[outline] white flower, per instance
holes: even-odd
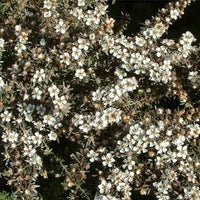
[[[187,146],[178,146],[177,149],[178,150],[180,151],[177,153],[177,156],[182,158],[185,159],[188,153],[187,150]]]
[[[50,10],[52,6],[52,2],[48,0],[45,0],[44,3],[44,8],[46,8]]]
[[[86,75],[86,74],[83,68],[81,69],[77,69],[75,75],[77,77],[80,79],[83,79]]]
[[[78,6],[85,6],[85,0],[78,0]]]
[[[58,32],[59,32],[63,34],[66,32],[66,25],[63,20],[64,19],[60,19],[58,23],[55,28],[57,33]]]
[[[127,74],[128,73],[124,72],[121,70],[117,68],[115,72],[115,73],[118,77],[119,79],[123,79]]]
[[[49,86],[48,90],[50,94],[51,97],[58,96],[59,90],[56,85],[54,85],[50,87]]]
[[[187,172],[188,181],[193,182],[191,183],[195,183],[197,181],[196,178],[197,178],[195,174],[192,172],[188,173]]]
[[[80,126],[79,129],[86,133],[91,129],[91,126],[88,124],[84,124]]]
[[[70,57],[69,53],[65,52],[61,55],[60,56],[60,61],[61,63],[65,63],[67,65],[71,64],[70,63]]]
[[[71,14],[77,18],[79,20],[83,18],[84,16],[83,14],[83,10],[79,8],[73,8],[70,13]]]
[[[171,144],[167,141],[163,141],[158,145],[156,145],[156,149],[157,149],[159,154],[165,153],[167,151],[167,147]]]
[[[23,31],[19,37],[19,42],[23,44],[25,44],[27,42],[28,38],[28,33],[24,32]]]
[[[105,166],[112,167],[113,163],[114,161],[115,163],[115,159],[114,159],[112,154],[110,153],[109,152],[106,156],[102,156],[102,160],[103,160],[102,164]]]
[[[151,139],[155,139],[153,138],[159,137],[159,129],[157,128],[153,125],[149,126],[151,127],[146,131],[146,133],[149,137]]]
[[[10,131],[9,140],[8,138],[9,142],[13,143],[17,141],[18,139],[19,134],[13,131],[11,133]]]
[[[121,117],[121,111],[119,110],[111,110],[108,115],[109,117],[109,123],[113,124],[112,123],[114,122],[118,123],[120,121]]]
[[[131,77],[133,78],[124,78],[120,83],[123,88],[123,92],[129,91],[133,91],[134,90],[138,87],[138,83],[135,77]]]
[[[143,60],[143,56],[139,53],[134,53],[132,54],[131,55],[130,64],[137,63]]]
[[[16,32],[20,32],[21,30],[21,25],[17,25],[16,24],[15,29]]]
[[[170,13],[171,18],[175,19],[176,20],[179,15],[179,14],[178,10],[171,10]]]
[[[77,47],[73,47],[72,50],[72,57],[76,60],[78,60],[81,55],[81,49],[80,51]]]
[[[186,140],[186,137],[183,135],[179,135],[179,137],[175,140],[172,142],[178,147],[179,147],[183,145],[185,140]]]
[[[157,188],[159,192],[161,192],[164,196],[164,194],[167,195],[169,190],[170,190],[172,186],[171,185],[166,179],[165,181],[155,182],[154,181],[153,186]]]
[[[118,190],[116,191],[124,191],[125,189],[126,183],[122,182],[119,182],[116,189]]]
[[[37,165],[38,168],[39,166],[39,170],[42,166],[42,161],[41,157],[36,154],[34,154],[32,158],[31,160],[30,158],[30,162],[32,162],[29,164]]]
[[[41,122],[33,122],[35,126],[35,128],[41,131],[45,130],[44,129],[44,127],[45,125]]]
[[[45,115],[43,118],[43,122],[46,124],[50,125],[54,125],[55,123],[55,118],[50,115]]]
[[[34,150],[32,146],[33,145],[28,145],[30,146],[25,146],[24,149],[24,156],[27,156],[32,157],[36,152],[35,148]]]
[[[25,120],[29,122],[33,121],[33,119],[32,114],[27,114],[26,112],[25,116]]]
[[[78,39],[78,45],[79,43],[78,48],[81,49],[88,50],[88,42],[87,44],[86,40],[82,39]]]
[[[37,87],[36,87],[33,92],[32,98],[33,97],[35,99],[40,100],[41,98],[42,91]]]
[[[95,34],[93,33],[92,32],[89,36],[90,40],[94,40],[95,38]]]
[[[135,42],[138,46],[143,47],[146,42],[144,39],[137,36],[136,37],[136,41]]]
[[[91,26],[98,25],[100,21],[100,19],[96,17],[87,17],[86,20],[87,20],[86,23],[87,26]]]
[[[37,78],[38,82],[41,82],[44,78],[45,80],[45,73],[44,69],[39,69],[41,70],[36,70],[36,71],[33,77],[33,81],[35,82]]]
[[[182,34],[182,39],[183,45],[180,40],[180,44],[182,44],[183,46],[184,42],[183,41],[187,42],[189,45],[193,42],[197,41],[196,40],[194,36],[191,32],[187,31],[187,32]]]
[[[65,113],[65,117],[67,115],[70,109],[71,108],[69,103],[67,101],[65,97],[66,96],[62,96],[60,97],[56,97],[54,101],[53,102],[55,106],[56,112],[57,112],[56,115],[60,115],[58,114],[61,113],[56,111],[61,110],[64,115]]]
[[[192,125],[193,124],[187,126],[187,127],[189,130],[189,137],[192,137],[197,138],[200,134],[200,128],[198,124]]]
[[[33,144],[36,144],[40,145],[42,141],[42,136],[43,135],[39,134],[39,132],[36,132],[35,135],[31,136],[31,138],[33,142]]]
[[[90,150],[88,154],[87,152],[87,158],[88,156],[90,158],[90,162],[95,162],[93,161],[98,160],[98,157],[99,153],[94,151],[95,150]]]
[[[101,91],[98,89],[97,90],[92,92],[92,100],[95,101],[99,101],[101,99],[102,95]]]
[[[3,122],[10,122],[12,116],[11,112],[10,114],[7,110],[5,111],[3,112],[5,113],[1,113],[1,117]]]
[[[74,126],[83,125],[84,121],[82,120],[84,120],[84,116],[83,115],[75,114],[74,118],[72,118],[72,123]]]
[[[103,179],[101,182],[101,183],[98,187],[100,191],[101,194],[106,193],[108,193],[112,186],[111,183],[107,183],[106,180]]]
[[[24,94],[23,100],[25,101],[26,100],[30,97],[29,96],[28,94]]]
[[[51,17],[51,11],[45,11],[44,14],[45,19],[46,18]]]
[[[24,134],[21,138],[20,140],[24,143],[26,144],[30,144],[32,141],[31,140],[31,136],[26,135]]]
[[[54,141],[56,141],[57,137],[57,134],[54,132],[52,131],[48,134],[49,140]]]

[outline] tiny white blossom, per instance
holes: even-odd
[[[52,2],[48,0],[45,0],[44,3],[44,8],[46,8],[50,10],[52,6]]]
[[[33,77],[33,78],[34,83],[37,79],[39,83],[40,82],[44,79],[45,79],[45,73],[44,69],[39,69],[41,70],[36,70],[36,71]]]
[[[21,30],[21,25],[17,25],[16,24],[15,29],[16,32],[20,32]]]
[[[127,78],[121,79],[123,80],[119,83],[122,85],[123,89],[124,92],[128,91],[132,91],[136,89],[138,87],[138,83],[135,77],[131,77],[133,78]]]
[[[71,64],[70,63],[70,57],[69,53],[65,52],[61,55],[60,56],[60,61],[61,63],[65,63],[67,65]]]
[[[55,123],[55,118],[50,115],[45,115],[43,118],[43,122],[46,124],[50,125],[54,125]]]
[[[85,6],[85,0],[78,0],[78,6]]]
[[[178,18],[179,14],[178,10],[174,9],[175,10],[171,10],[170,13],[171,18],[172,18],[176,20]]]
[[[41,157],[36,154],[34,154],[32,158],[30,160],[30,164],[33,165],[37,165],[38,168],[39,166],[39,170],[42,166],[42,161]]]
[[[76,60],[78,60],[81,55],[81,50],[80,50],[76,47],[72,47],[72,57]]]
[[[57,134],[54,132],[52,131],[48,134],[49,140],[54,141],[56,141],[57,137]]]
[[[5,113],[1,113],[1,117],[3,122],[10,122],[12,116],[11,112],[10,114],[7,110],[5,111],[3,112]]]
[[[91,158],[90,159],[90,162],[95,162],[93,161],[98,160],[98,157],[99,153],[94,151],[95,150],[90,150],[88,154],[87,153],[87,157]]]
[[[36,87],[33,92],[32,98],[33,97],[35,99],[40,100],[41,98],[42,91],[37,87]]]
[[[48,90],[50,94],[51,97],[54,97],[58,95],[59,94],[59,90],[56,85],[54,85],[50,87],[49,86]]]
[[[33,144],[36,144],[40,145],[42,141],[42,136],[43,135],[39,134],[39,132],[36,132],[35,135],[31,136],[31,138],[33,142]]]
[[[112,186],[111,183],[105,182],[107,181],[103,179],[101,182],[101,183],[98,187],[100,191],[101,194],[106,193],[108,193],[110,190]]]
[[[77,69],[75,75],[77,77],[80,79],[83,79],[86,75],[86,74],[83,68],[81,69]]]
[[[114,159],[112,154],[111,153],[107,153],[107,155],[106,156],[102,156],[102,160],[103,160],[102,164],[105,166],[112,167],[113,163],[114,161],[115,163],[115,159]]]
[[[178,146],[177,149],[178,150],[180,151],[177,153],[177,156],[182,158],[185,159],[188,153],[187,150],[187,146]]]
[[[24,149],[24,156],[27,156],[32,157],[36,152],[35,148],[34,150],[32,146],[33,145],[28,145],[30,146],[25,146]]]
[[[45,18],[51,17],[51,11],[45,11],[43,15],[44,15]]]
[[[79,46],[78,44],[79,49],[89,50],[88,49],[88,44],[85,39],[78,39],[78,42]]]
[[[64,19],[60,19],[58,23],[55,28],[57,33],[58,32],[59,32],[63,34],[66,32],[66,25],[63,20]]]

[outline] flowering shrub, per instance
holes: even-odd
[[[191,32],[183,33],[179,41],[163,38],[170,25],[184,13],[184,9],[190,4],[192,0],[179,0],[169,4],[150,20],[145,20],[145,25],[138,34],[133,37],[128,37],[123,34],[123,28],[114,32],[114,19],[108,16],[106,1],[102,0],[46,0],[42,1],[12,0],[8,2],[3,0],[0,4],[0,10],[2,17],[0,21],[0,111],[2,152],[5,169],[1,174],[15,193],[17,199],[39,199],[39,180],[53,177],[61,182],[66,198],[75,199],[129,200],[134,190],[139,190],[142,195],[154,193],[159,200],[178,199],[184,199],[196,200],[200,198],[199,178],[200,168],[199,156],[200,128],[199,122],[200,110],[198,97],[200,85],[200,76],[198,68],[200,57],[200,48],[192,44],[196,40]],[[173,108],[161,102],[174,99],[178,100],[178,105]],[[62,144],[66,144],[60,153],[56,149]],[[49,163],[53,163],[53,168]]]

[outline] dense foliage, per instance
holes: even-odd
[[[108,16],[108,7],[105,0],[46,0],[42,1],[26,0],[3,0],[0,4],[0,12],[2,16],[0,20],[0,113],[1,144],[3,168],[1,175],[2,179],[6,179],[9,186],[17,199],[67,199],[124,200],[133,199],[133,190],[139,190],[141,195],[155,194],[156,198],[160,200],[176,199],[183,200],[196,200],[200,198],[199,178],[200,170],[200,146],[200,126],[199,122],[200,112],[199,98],[200,78],[199,68],[200,56],[200,48],[192,43],[196,40],[191,32],[187,31],[177,40],[167,39],[163,37],[172,23],[184,14],[184,9],[190,4],[192,0],[177,0],[158,11],[157,15],[150,20],[146,20],[143,28],[134,36],[126,36],[123,32],[126,28],[126,23],[122,24],[119,29],[114,26],[115,20]]]

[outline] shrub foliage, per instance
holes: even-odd
[[[131,37],[126,36],[123,32],[126,28],[126,24],[119,29],[114,27],[114,19],[108,16],[106,0],[29,0],[2,0],[0,4],[0,108],[1,112],[0,117],[2,160],[4,167],[1,174],[15,195],[16,199],[39,199],[41,194],[46,195],[46,199],[83,199],[124,200],[133,199],[133,190],[139,190],[142,195],[155,194],[158,200],[178,199],[196,200],[200,198],[200,165],[199,158],[200,126],[199,122],[200,110],[199,99],[200,77],[199,71],[200,51],[199,46],[193,45],[196,40],[191,32],[183,33],[178,41],[163,37],[170,25],[184,14],[184,9],[193,1],[189,0],[178,0],[168,4],[165,8],[158,11],[157,15],[146,21],[139,33]],[[51,196],[48,190],[54,191]]]

